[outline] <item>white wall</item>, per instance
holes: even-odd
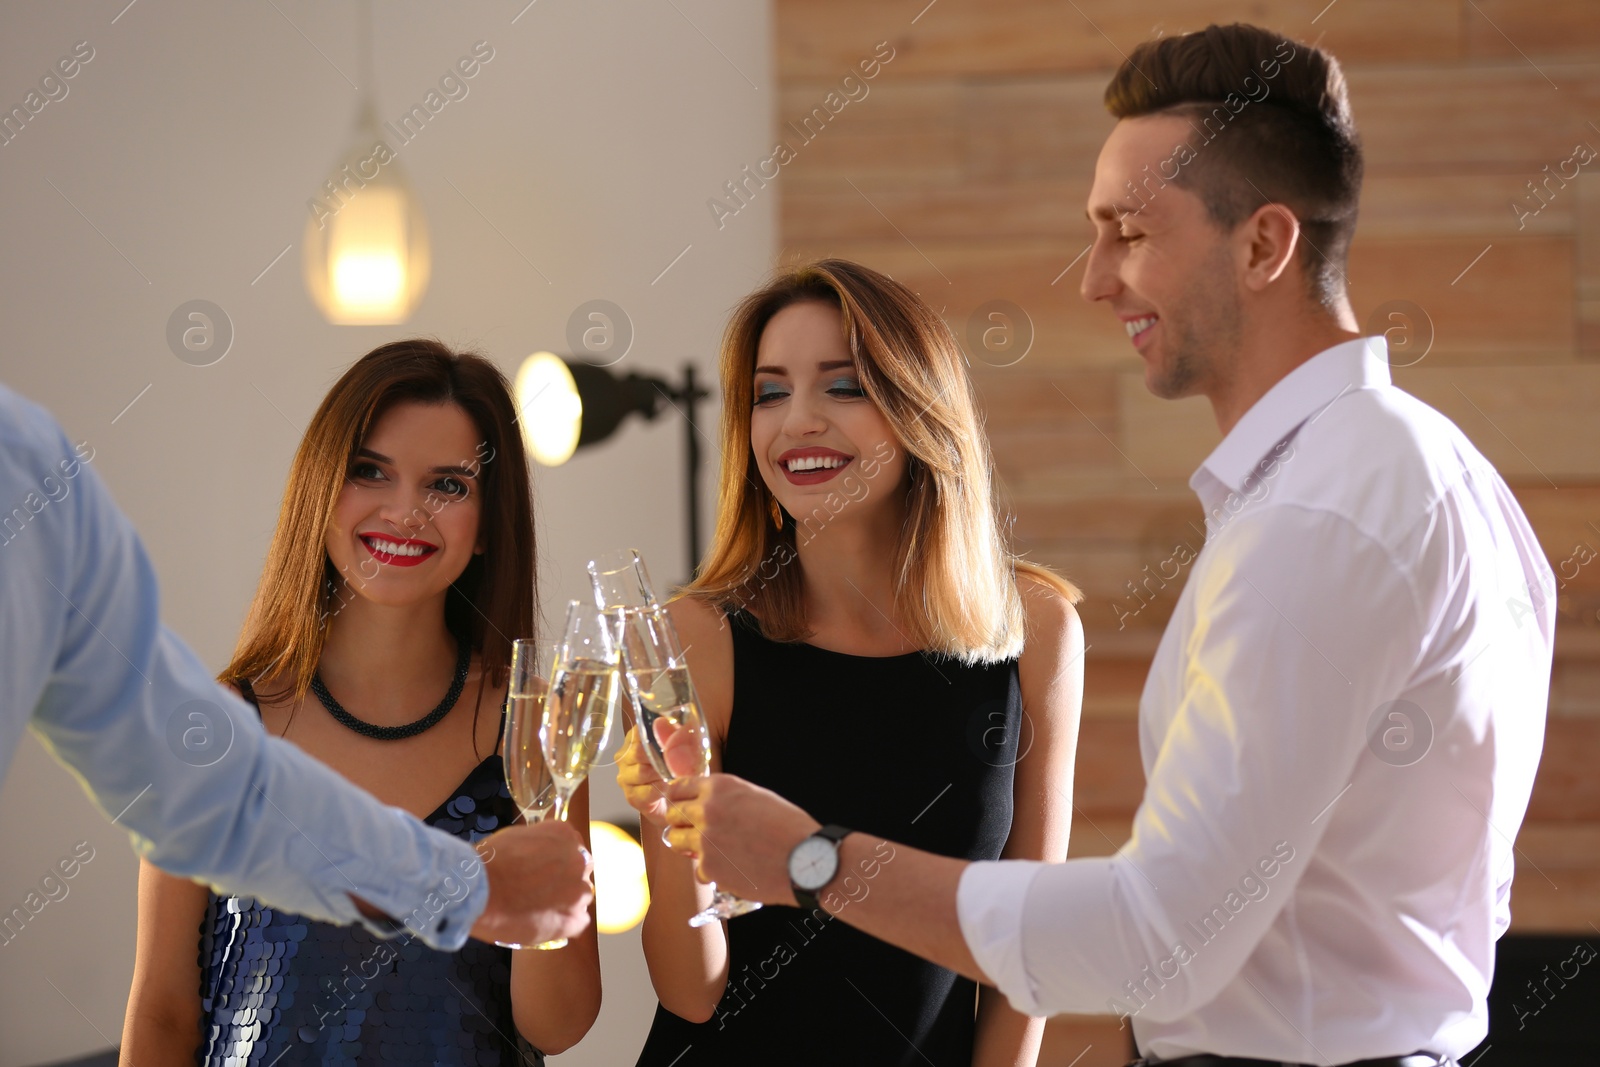
[[[351,138],[360,68],[356,8],[297,0],[217,4],[183,0],[99,0],[71,5],[32,0],[0,8],[0,105],[9,110],[81,40],[95,55],[10,143],[0,148],[0,380],[52,408],[73,436],[95,447],[94,465],[143,534],[162,581],[165,617],[214,669],[223,666],[257,579],[292,452],[314,406],[345,365],[383,340],[420,333],[479,348],[510,373],[530,350],[564,350],[568,315],[587,299],[608,298],[629,312],[637,338],[623,366],[666,372],[693,358],[709,378],[726,310],[764,275],[774,254],[774,187],[718,232],[705,202],[745,164],[765,157],[774,111],[769,5],[741,0],[516,0],[379,4],[373,17],[379,116],[396,118],[480,39],[495,56],[400,154],[433,228],[434,280],[412,321],[403,327],[331,327],[305,295],[298,263],[307,200]],[[63,901],[51,905],[0,953],[0,1067],[47,1062],[107,1047],[119,1038],[133,949],[135,864],[123,838],[30,738],[0,792],[0,904],[17,904],[52,863],[85,839],[97,849]],[[681,422],[638,424],[536,480],[545,611],[576,591],[586,553],[631,544],[645,550],[662,582],[683,578]],[[654,1007],[634,934],[608,940],[604,950],[606,1001],[599,1023],[563,1064],[632,1062]],[[236,333],[230,352],[214,366],[190,367],[167,348],[166,319],[179,304],[199,297],[223,307]],[[717,458],[715,407],[705,407],[707,524]],[[597,816],[626,812],[612,782],[596,794]]]

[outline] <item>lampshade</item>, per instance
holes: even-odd
[[[624,932],[641,923],[649,907],[649,893],[643,853],[639,843],[623,829],[607,822],[593,821],[590,825],[595,867],[597,926],[600,932],[610,934]]]
[[[558,466],[570,458],[578,445],[584,417],[584,406],[573,376],[566,362],[550,352],[536,352],[526,358],[516,374],[514,387],[523,439],[532,458],[544,466]]]
[[[695,413],[697,404],[710,395],[696,383],[694,364],[685,364],[681,384],[635,372],[618,376],[607,366],[564,360],[548,352],[536,352],[525,360],[517,373],[514,387],[524,441],[531,456],[542,465],[555,466],[566,462],[576,449],[599,443],[612,435],[630,414],[652,421],[668,410],[682,416],[684,436],[688,571],[692,576],[698,567],[700,547],[699,474],[701,459]]]
[[[304,274],[308,290],[328,321],[339,324],[398,324],[407,320],[426,289],[431,267],[426,223],[418,201],[395,155],[380,135],[369,103],[363,105],[354,143],[309,203],[310,213],[303,242]]]

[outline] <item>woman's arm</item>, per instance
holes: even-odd
[[[633,806],[641,812],[641,834],[652,901],[642,929],[643,948],[654,988],[663,1007],[692,1022],[709,1021],[724,992],[728,969],[728,948],[725,927],[719,922],[696,929],[688,925],[689,918],[711,904],[711,890],[696,879],[693,861],[662,846],[659,832],[668,822],[658,779],[636,739],[632,737],[619,762],[619,781]],[[731,714],[733,680],[732,639],[720,611],[700,601],[683,597],[668,607],[684,647],[710,736],[712,770],[720,770],[722,747]]]
[[[1062,861],[1066,858],[1072,808],[1072,785],[1082,700],[1084,644],[1081,623],[1074,608],[1060,593],[1033,578],[1018,577],[1028,624],[1026,644],[1018,665],[1024,720],[1019,743],[1022,753],[1014,771],[1014,817],[1002,858]],[[1016,1013],[992,985],[980,987],[974,1067],[1034,1067],[1044,1035],[1045,1020]]]
[[[200,929],[210,897],[206,886],[170,875],[141,859],[138,887],[138,916],[134,973],[127,1006],[119,1062],[124,1065],[192,1063],[201,1037],[200,970],[198,960]]]
[[[512,952],[511,991],[514,1024],[525,1039],[547,1055],[555,1055],[573,1046],[589,1031],[599,1012],[602,995],[597,933],[591,903],[589,927],[559,950],[520,949]],[[589,827],[589,789],[586,781],[573,796],[568,821],[581,831],[585,847],[591,847]]]

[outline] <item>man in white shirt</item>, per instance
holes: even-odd
[[[793,904],[799,888],[848,924],[998,988],[1027,1014],[1114,1012],[1128,1020],[1149,1063],[1450,1064],[1484,1039],[1495,941],[1508,925],[1513,848],[1541,751],[1554,626],[1554,578],[1518,505],[1499,475],[1450,421],[1391,384],[1384,337],[1361,338],[1346,293],[1344,270],[1363,168],[1341,71],[1333,57],[1251,26],[1229,26],[1145,43],[1130,56],[1105,95],[1119,121],[1102,149],[1087,209],[1097,231],[1081,288],[1124,321],[1156,395],[1208,397],[1225,437],[1189,481],[1207,513],[1207,537],[1156,654],[1140,706],[1141,746],[1148,786],[1128,843],[1114,856],[1056,863],[970,863],[904,848],[864,875],[879,839],[866,831],[817,837],[818,823],[774,794],[723,774],[668,787],[679,806],[671,840],[724,888],[768,903]],[[848,898],[834,891],[839,870],[856,874]]]

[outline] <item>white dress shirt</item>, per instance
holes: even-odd
[[[5,775],[23,728],[31,726],[54,755],[74,771],[106,817],[132,833],[136,849],[159,868],[319,920],[362,923],[382,937],[395,931],[356,912],[353,893],[400,921],[432,948],[458,950],[487,903],[489,887],[473,847],[380,802],[292,744],[267,735],[253,709],[219,685],[190,650],[160,623],[155,575],[133,527],[112,502],[93,468],[93,445],[73,446],[49,413],[0,385],[0,779]],[[0,917],[0,942],[10,940],[30,919],[16,907]]]
[[[979,965],[1018,1010],[1031,1014],[1116,1012],[1131,1019],[1141,1054],[1162,1060],[1200,1052],[1327,1065],[1423,1050],[1460,1056],[1484,1039],[1495,941],[1508,925],[1513,849],[1541,753],[1554,633],[1554,577],[1518,504],[1495,470],[1449,420],[1391,384],[1382,337],[1331,347],[1292,371],[1249,410],[1189,480],[1207,512],[1207,536],[1156,653],[1140,704],[1141,754],[1148,785],[1128,843],[1114,856],[1056,863],[976,863],[963,876],[957,901],[962,932]]]

